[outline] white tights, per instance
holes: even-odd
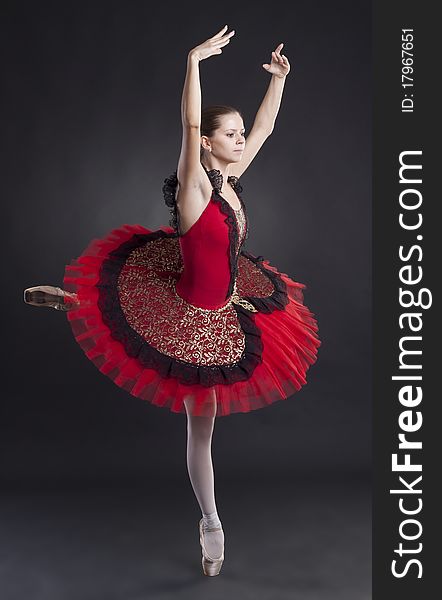
[[[214,487],[214,473],[211,452],[211,445],[215,421],[216,407],[215,401],[213,405],[213,416],[194,416],[190,415],[191,400],[185,400],[185,406],[187,414],[187,465],[191,483],[203,516],[203,526],[208,527],[221,526],[216,507]],[[204,532],[204,543],[209,556],[216,558],[221,555],[224,543],[224,531]]]

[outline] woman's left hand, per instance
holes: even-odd
[[[285,77],[289,73],[290,69],[290,65],[288,60],[286,56],[279,54],[284,44],[280,43],[272,54],[271,64],[266,63],[262,65],[264,69],[268,72],[281,78]]]

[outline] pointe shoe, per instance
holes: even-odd
[[[199,522],[199,528],[200,542],[202,550],[202,566],[204,574],[208,576],[214,576],[218,575],[221,569],[224,559],[224,547],[220,558],[213,558],[208,555],[204,545],[204,541],[203,518]],[[208,529],[205,531],[217,531],[223,529],[220,527]]]
[[[68,311],[76,307],[79,303],[77,294],[68,292],[58,287],[45,285],[28,288],[24,290],[24,302],[34,306],[54,308],[54,309],[62,311]]]

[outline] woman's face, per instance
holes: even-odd
[[[211,137],[202,136],[202,140],[203,146],[206,150],[210,148],[210,154],[222,161],[228,163],[235,163],[241,160],[245,146],[245,130],[242,118],[239,114],[235,113],[220,116],[220,127],[216,129]]]

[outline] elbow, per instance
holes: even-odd
[[[183,128],[191,130],[199,129],[200,127],[200,123],[195,123],[197,122],[185,119],[183,121]]]

